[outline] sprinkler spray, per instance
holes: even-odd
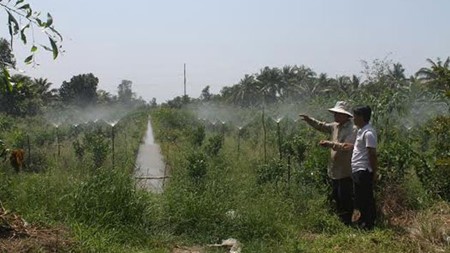
[[[221,121],[222,125],[221,130],[222,138],[224,141],[225,135],[225,126],[226,122],[225,121]]]
[[[240,143],[241,135],[241,131],[243,127],[244,126],[238,126],[238,130],[237,141],[237,154],[239,159],[240,153]]]
[[[59,138],[60,140],[59,135],[59,124],[55,123],[54,125],[56,129],[56,133],[57,149],[57,156],[60,157],[60,145]]]
[[[112,124],[112,167],[114,170],[115,166],[115,140],[114,142],[115,138],[115,132],[114,130],[115,126],[116,125]]]
[[[263,106],[262,117],[262,121],[263,131],[264,141],[263,139],[264,143],[263,142],[264,149],[264,162],[267,163],[267,157],[266,140],[266,134],[265,117],[265,111]]]
[[[114,170],[115,166],[115,125],[116,125],[118,121],[114,121],[112,122],[108,122],[108,123],[111,127],[112,144],[112,167]]]
[[[280,123],[283,118],[284,117],[279,117],[275,120],[277,124],[277,131],[278,141],[279,157],[281,161],[282,159],[282,144],[280,127]]]

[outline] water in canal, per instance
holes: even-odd
[[[139,187],[153,192],[160,193],[163,191],[163,187],[165,179],[165,166],[159,145],[155,143],[151,122],[149,118],[146,134],[139,148],[138,154],[136,159],[135,176],[137,186]]]

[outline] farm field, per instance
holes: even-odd
[[[25,150],[25,170],[17,174],[7,162],[1,164],[2,217],[11,219],[12,230],[4,230],[0,244],[8,250],[95,252],[172,252],[199,249],[203,252],[225,252],[221,249],[207,246],[230,238],[238,240],[243,252],[333,252],[342,248],[347,252],[436,252],[449,250],[447,235],[450,206],[447,201],[448,181],[443,179],[447,169],[445,152],[448,138],[448,116],[432,116],[414,125],[405,125],[383,114],[374,119],[375,126],[390,124],[388,128],[380,128],[380,178],[376,186],[377,207],[379,215],[375,230],[368,232],[343,225],[336,216],[328,196],[329,186],[326,171],[328,152],[316,144],[327,136],[310,128],[296,117],[297,113],[309,112],[318,118],[329,119],[329,113],[322,109],[323,101],[319,98],[304,104],[275,105],[265,108],[243,108],[193,101],[179,109],[164,105],[156,107],[137,107],[123,113],[123,117],[108,121],[108,114],[103,110],[96,119],[73,123],[67,120],[56,123],[41,116],[18,118],[4,115],[0,117],[1,139]],[[144,137],[149,115],[151,115],[155,139],[160,146],[170,176],[162,193],[148,192],[137,187],[133,175],[138,148]],[[427,110],[442,110],[443,101],[427,102]],[[114,132],[114,165],[112,159],[112,138]],[[402,119],[414,122],[407,113]]]

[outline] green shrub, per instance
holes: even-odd
[[[217,134],[208,138],[206,143],[204,147],[205,152],[210,156],[217,156],[219,152],[222,148],[223,144],[223,135],[219,134]]]
[[[83,159],[85,152],[85,146],[81,144],[82,143],[78,140],[76,140],[72,143],[76,158],[81,161]]]
[[[192,151],[188,156],[187,159],[188,164],[187,165],[187,171],[190,179],[194,182],[198,183],[202,181],[204,181],[203,180],[207,173],[207,167],[206,156],[201,152]]]
[[[413,210],[418,210],[423,209],[429,206],[432,202],[432,198],[430,194],[430,190],[425,189],[422,183],[417,176],[414,171],[410,171],[410,172],[406,174],[405,179],[403,184],[405,201],[406,208]]]
[[[300,167],[298,167],[294,175],[295,181],[300,185],[307,185],[317,189],[324,189],[323,185],[327,183],[329,179],[327,172],[329,157],[329,150],[322,148],[317,145],[313,144],[308,144],[307,149],[304,160]]]
[[[109,145],[109,140],[105,138],[105,136],[103,132],[99,131],[94,131],[96,132],[89,132],[85,134],[83,142],[83,148],[89,151],[92,155],[92,157],[95,168],[100,168],[106,159],[109,151],[110,150]]]
[[[34,142],[37,146],[41,146],[50,144],[54,142],[56,137],[54,133],[51,131],[46,130],[48,129],[42,129],[41,131],[37,131],[33,133]]]
[[[204,140],[206,135],[205,134],[205,130],[204,126],[199,126],[195,128],[194,129],[191,135],[191,141],[193,145],[198,147],[201,146]]]
[[[260,184],[270,183],[274,183],[278,182],[282,180],[285,173],[286,169],[283,163],[278,159],[272,159],[266,164],[262,164],[257,167],[257,183]]]

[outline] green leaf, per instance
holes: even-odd
[[[49,27],[51,31],[57,35],[58,35],[59,39],[62,41],[63,41],[63,37],[62,36],[57,30],[52,27]]]
[[[39,26],[41,27],[45,25],[45,23],[44,23],[38,18],[35,19]]]
[[[17,21],[13,15],[7,10],[8,16],[8,21],[9,31],[11,36],[16,35],[19,29],[19,25]]]
[[[27,12],[26,18],[30,18],[32,14],[32,9],[31,8],[27,10],[28,14]]]
[[[27,40],[25,32],[26,29],[29,28],[29,24],[28,24],[20,30],[21,39],[24,44],[28,43],[27,42]]]
[[[32,62],[33,58],[33,54],[29,56],[25,59],[24,63],[25,62],[26,64],[30,64]]]
[[[51,13],[47,13],[47,18],[46,27],[50,27],[53,23],[53,19],[51,15],[49,14]]]
[[[16,1],[15,7],[16,6],[22,3],[23,2],[25,1],[23,0],[20,0]]]
[[[18,8],[18,10],[23,10],[27,12],[26,18],[27,18],[31,17],[32,13],[32,10],[29,4],[24,4],[24,5]]]
[[[31,47],[31,52],[33,53],[37,51],[38,48],[34,45]]]
[[[20,33],[22,42],[25,44],[27,43],[27,39],[25,34],[22,29]]]
[[[28,4],[26,4],[22,6],[17,9],[30,9],[30,5]]]
[[[49,37],[50,42],[52,49],[53,55],[53,59],[56,59],[58,55],[59,51],[58,52],[58,48],[55,41],[51,38]]]

